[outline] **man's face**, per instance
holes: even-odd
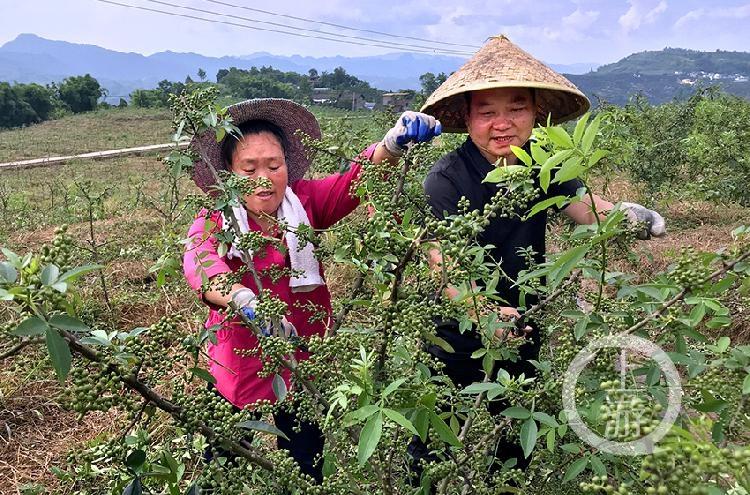
[[[517,159],[510,149],[511,144],[518,147],[523,146],[531,135],[535,122],[536,111],[532,96],[531,90],[527,88],[496,88],[471,92],[471,98],[466,123],[471,139],[485,157],[492,163],[502,157],[506,158],[509,164],[515,163]]]
[[[283,150],[277,138],[268,132],[244,136],[237,144],[232,157],[231,172],[252,178],[268,178],[271,182],[272,188],[256,189],[253,194],[245,197],[245,205],[251,215],[258,217],[262,214],[267,214],[275,217],[284,196],[288,180],[288,173]]]

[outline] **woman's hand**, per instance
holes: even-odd
[[[504,339],[506,334],[510,331],[510,337],[524,337],[533,331],[532,326],[526,325],[521,333],[520,329],[515,328],[500,328],[495,331],[495,338]],[[502,319],[513,322],[521,316],[515,307],[500,307],[500,315]]]
[[[433,117],[423,113],[411,111],[405,111],[398,119],[393,128],[389,130],[383,138],[382,143],[386,150],[392,155],[398,157],[403,155],[407,148],[407,144],[426,142],[441,134],[442,128],[440,122]]]

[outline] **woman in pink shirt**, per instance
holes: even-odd
[[[282,240],[288,248],[282,251],[269,244],[252,254],[252,260],[262,287],[287,304],[288,312],[282,322],[285,331],[303,338],[324,334],[330,321],[331,309],[330,293],[325,283],[322,265],[315,258],[311,242],[302,249],[296,249],[298,239],[293,232],[279,232],[276,219],[282,219],[291,226],[305,224],[317,230],[330,227],[355,209],[360,200],[351,194],[351,184],[360,174],[361,166],[356,160],[345,173],[314,180],[302,178],[311,164],[299,138],[298,131],[314,138],[320,138],[320,130],[314,115],[300,105],[283,99],[257,99],[243,102],[229,108],[229,112],[242,134],[241,140],[228,136],[218,144],[212,133],[195,138],[210,163],[196,162],[194,180],[208,194],[215,184],[211,167],[253,178],[265,178],[271,182],[244,198],[244,205],[233,210],[242,231],[256,231]],[[248,317],[253,315],[259,289],[249,271],[228,292],[217,289],[219,276],[239,271],[245,263],[234,246],[224,255],[219,255],[219,241],[213,236],[225,229],[223,213],[203,210],[197,216],[188,233],[191,240],[184,255],[184,272],[188,282],[210,308],[206,326],[223,325],[216,333],[217,344],[208,344],[208,353],[212,360],[210,370],[216,381],[216,391],[238,408],[244,408],[261,399],[275,401],[271,377],[258,377],[263,362],[253,353],[237,354],[238,349],[252,349],[258,346],[257,336],[237,319],[221,324],[226,319],[219,311],[234,301]],[[278,438],[279,447],[287,449],[303,471],[320,482],[322,478],[320,458],[323,450],[322,434],[316,425],[297,420],[292,413],[279,412],[274,415],[276,425],[289,439]],[[440,133],[440,123],[425,114],[405,112],[381,142],[369,146],[360,156],[374,163],[385,161],[395,163],[409,143],[427,141]],[[307,353],[297,351],[297,359],[307,359]],[[289,371],[281,374],[288,385]],[[311,318],[314,314],[326,314],[326,318]]]

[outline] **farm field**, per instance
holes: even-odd
[[[182,278],[180,266],[165,266],[175,255],[196,209],[184,200],[199,190],[184,175],[169,189],[163,165],[156,153],[97,161],[75,161],[60,166],[0,172],[0,245],[20,254],[37,250],[54,239],[56,228],[67,224],[76,263],[103,264],[102,276],[86,275],[78,291],[76,305],[80,318],[107,331],[147,327],[166,315],[179,317],[179,332],[174,341],[200,332],[206,312]],[[81,465],[73,454],[123,435],[132,418],[117,410],[91,412],[83,417],[69,409],[68,385],[58,383],[44,346],[31,346],[16,355],[0,358],[0,493],[27,495],[47,493],[74,494],[81,488],[70,475]],[[609,198],[641,202],[661,212],[667,221],[668,236],[634,244],[631,261],[620,261],[624,268],[645,279],[672,266],[680,256],[682,247],[691,246],[698,251],[714,252],[733,242],[732,230],[750,222],[750,209],[735,202],[720,203],[674,195],[653,196],[621,171],[607,171],[607,178],[592,176],[593,189]],[[112,109],[42,123],[28,128],[0,132],[0,162],[169,142],[171,115],[165,110]],[[728,335],[733,345],[750,344],[750,297],[737,295],[728,299],[733,318],[730,325],[706,331],[711,340]],[[156,414],[149,426],[153,440],[184,441],[168,418]],[[343,294],[352,281],[351,267],[331,265],[326,271],[334,294]],[[348,120],[363,143],[379,132],[361,113]],[[555,222],[550,238],[551,252],[567,247],[563,222]],[[335,130],[345,112],[320,111],[325,128]],[[77,471],[89,491],[96,485],[96,473]],[[177,369],[165,370],[164,382],[184,371],[189,364],[180,362]],[[0,307],[0,322],[14,318],[9,304]],[[574,485],[566,493],[579,493]]]

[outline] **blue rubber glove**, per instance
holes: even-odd
[[[251,321],[255,320],[256,315],[257,301],[255,293],[250,288],[242,288],[233,292],[230,297],[232,301],[246,318]],[[260,328],[261,332],[263,336],[271,336],[270,328]]]
[[[423,113],[411,111],[406,111],[399,118],[393,128],[388,131],[382,141],[387,151],[394,156],[402,156],[410,143],[417,143],[428,142],[434,137],[440,135],[442,131],[441,123],[433,117]]]

